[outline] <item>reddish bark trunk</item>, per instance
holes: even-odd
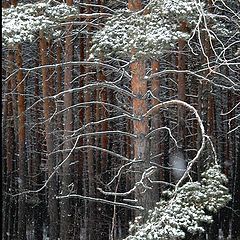
[[[18,0],[11,0],[11,4],[15,7],[17,6]]]
[[[83,154],[79,154],[78,159],[78,166],[77,170],[79,177],[79,187],[78,185],[79,192],[83,193],[82,192],[82,190],[83,182],[82,184],[83,172],[84,156]],[[84,61],[85,53],[85,48],[84,39],[85,41],[84,35],[81,35],[80,38],[80,61]],[[81,128],[84,124],[84,110],[85,109],[81,108],[79,110],[79,127]],[[80,92],[79,95],[79,103],[85,102],[84,101],[84,96],[83,92]],[[85,73],[85,69],[84,65],[80,65],[80,75],[82,75]],[[83,87],[84,83],[84,77],[81,77],[79,81],[79,87]],[[83,146],[83,138],[80,138],[79,141],[78,145],[81,146]],[[83,10],[81,7],[80,10],[81,14],[83,11]]]
[[[128,6],[129,10],[134,11],[138,11],[142,9],[142,1],[140,0],[128,0]]]
[[[182,71],[186,70],[186,58],[184,53],[184,49],[186,45],[186,41],[183,39],[179,39],[178,44],[178,70],[180,71],[178,74],[178,99],[184,101],[186,101],[186,80],[185,73],[181,72]],[[185,119],[184,121],[185,114],[185,110],[183,107],[179,107],[178,110],[178,134],[180,139],[179,144],[181,148],[184,148],[185,142]],[[181,31],[186,32],[187,28],[186,23],[184,22],[182,22],[180,27],[181,29]]]
[[[207,107],[208,105],[207,114],[207,133],[209,136],[213,136],[214,132],[215,111],[215,101],[214,97],[212,93],[212,88],[209,82],[208,84],[207,82],[206,87],[208,92],[207,101]],[[208,59],[205,58],[205,61],[208,65],[208,62],[211,58],[213,53],[211,47],[210,39],[209,38],[208,33],[205,33],[204,46],[205,53]],[[212,4],[212,0],[209,0],[208,3],[208,8],[209,12],[211,12],[213,11]],[[206,75],[209,79],[210,75],[209,74],[211,70],[209,68],[206,72]]]
[[[92,149],[90,147],[87,152],[85,156],[85,159],[88,172],[88,192],[90,196],[95,196],[95,187],[94,178],[95,174],[94,167],[94,154]],[[96,221],[95,212],[95,203],[93,202],[89,202],[88,205],[88,218],[87,222],[88,226],[88,235],[89,239],[94,239],[95,237],[95,232],[96,230],[95,225]],[[85,109],[85,124],[86,124],[92,121],[93,108],[89,104]],[[91,36],[88,35],[86,39],[86,51],[85,56],[87,60],[89,57],[89,51],[91,47]],[[84,96],[84,102],[88,102],[92,100],[91,92],[89,89]],[[94,143],[93,137],[87,137],[85,141],[86,146],[87,145],[93,145]],[[88,74],[85,78],[85,84],[89,84],[91,79],[89,75]],[[89,66],[85,68],[86,75],[89,72],[91,72],[91,68]],[[87,9],[87,13],[89,14],[93,11],[89,5],[86,9]],[[91,131],[93,130],[90,126],[87,130],[87,131]],[[91,4],[91,0],[87,0],[86,3]],[[88,31],[91,31],[91,27],[89,26],[87,27]]]
[[[54,155],[48,155],[53,152],[54,148],[53,135],[53,127],[49,120],[51,113],[53,107],[51,101],[48,97],[49,97],[49,87],[47,67],[42,67],[42,82],[44,102],[43,103],[43,107],[45,122],[45,132],[46,136],[47,154],[48,158],[47,160],[48,172],[48,176],[50,176],[54,170],[56,162]],[[57,192],[57,178],[55,174],[49,182],[48,191],[48,200],[49,224],[49,238],[54,240],[58,240],[58,231],[59,233],[58,225],[59,221],[58,216],[58,203],[56,198]],[[47,56],[47,43],[45,38],[43,32],[40,32],[40,57],[42,65],[48,65]]]
[[[62,90],[63,80],[62,73],[62,69],[61,65],[58,65],[57,68],[56,79],[57,77],[56,90],[57,94],[59,94]],[[57,44],[56,55],[57,60],[57,64],[60,64],[62,61],[62,51],[61,40],[59,40]],[[57,123],[56,122],[57,131],[62,132],[63,130],[63,119],[62,114],[58,114],[56,119]],[[57,153],[57,160],[58,162],[62,162],[63,158],[61,151],[58,155]],[[60,136],[58,142],[59,146],[59,150],[62,150],[62,139]],[[59,111],[63,110],[62,109],[62,105],[58,106]],[[61,170],[60,171],[61,173]]]
[[[68,110],[64,110],[64,141],[63,150],[68,149],[72,149],[73,146],[71,141],[68,139],[71,134],[73,127],[73,119],[71,106],[72,106],[72,92],[68,92],[64,94],[64,108]],[[61,223],[60,236],[62,240],[67,240],[71,238],[72,232],[71,226],[72,220],[72,213],[70,203],[70,198],[66,198],[61,200]],[[73,155],[69,156],[68,157],[69,151],[65,151],[67,152],[63,152],[63,160],[65,162],[62,168],[62,174],[63,172],[62,181],[62,195],[66,195],[69,194],[69,186],[72,181],[71,177],[70,164],[73,158]],[[71,37],[73,27],[71,23],[68,24],[66,29],[65,48],[65,62],[71,62],[73,59],[73,54],[72,35]],[[71,80],[72,82],[72,65],[68,64],[65,68],[64,77],[64,90],[66,91],[72,88]],[[67,0],[67,5],[72,5],[73,1],[71,0]],[[68,159],[65,161],[66,157]]]
[[[11,77],[7,81],[7,87],[6,92],[7,94],[6,101],[3,107],[3,138],[4,140],[6,137],[6,144],[3,143],[3,149],[2,154],[4,161],[6,155],[6,161],[7,162],[3,161],[3,187],[3,192],[13,193],[15,188],[14,179],[14,170],[15,152],[16,148],[15,143],[14,124],[13,105],[13,99],[11,95],[13,90],[12,85],[12,81],[16,80],[12,77],[9,76],[13,73],[14,57],[14,51],[9,49],[8,56],[8,64],[6,73],[6,77]],[[13,221],[12,216],[15,210],[13,201],[12,201],[10,196],[6,194],[3,198],[3,216],[2,223],[3,231],[2,229],[4,239],[10,239],[14,238],[13,225],[14,219]]]
[[[10,80],[9,78],[7,84],[8,93],[6,105],[7,109],[7,134],[8,140],[6,145],[7,161],[7,173],[11,173],[13,169],[14,149],[13,151],[14,145],[14,124],[13,117],[14,119],[13,112],[13,105],[12,100],[11,91],[13,91],[12,86],[12,82],[13,80],[11,76]],[[15,53],[11,50],[10,49],[8,57],[9,65],[9,75],[13,72],[14,54]]]
[[[154,135],[151,140],[151,156],[160,155],[159,157],[154,158],[154,162],[162,166],[164,165],[164,154],[163,156],[164,149],[164,145],[161,141],[160,143],[161,137],[161,132],[157,131]],[[151,84],[151,91],[155,98],[154,99],[153,97],[151,102],[152,106],[158,105],[159,101],[157,98],[159,98],[160,90],[160,79],[156,77],[156,78],[152,79]],[[161,127],[162,123],[160,114],[158,113],[152,117],[151,122],[151,129],[153,130]],[[163,168],[160,168],[158,172],[153,176],[156,178],[151,180],[159,180],[163,181],[164,179],[163,172]],[[159,62],[155,60],[153,61],[152,62],[152,72],[153,74],[158,72],[159,70]],[[155,200],[158,201],[159,199],[158,186],[154,185],[154,192],[156,192],[155,196]]]
[[[101,155],[101,171],[102,173],[106,171],[107,165],[107,158],[108,156],[106,152],[103,152]],[[101,147],[105,149],[107,149],[108,145],[108,137],[105,133],[101,138]],[[100,98],[102,102],[107,102],[107,91],[106,89],[102,89],[99,95]],[[102,82],[106,80],[106,78],[103,72],[103,70],[100,70],[99,75],[99,81]],[[103,106],[101,110],[101,114],[102,118],[103,119],[107,118],[108,115],[106,110]],[[108,127],[108,122],[106,121],[101,124],[101,131],[107,131]]]
[[[17,89],[18,93],[18,143],[19,149],[18,147],[19,160],[18,158],[19,164],[18,163],[19,169],[19,190],[20,192],[25,190],[26,188],[26,178],[27,172],[26,167],[27,167],[26,163],[25,146],[25,95],[24,97],[25,91],[25,83],[23,79],[23,73],[20,69],[21,68],[23,63],[22,58],[22,50],[20,45],[17,45],[16,54],[16,62],[19,69],[18,74],[17,75],[18,85]],[[26,239],[26,206],[25,195],[20,195],[19,197],[18,214],[18,239],[21,240]]]
[[[142,176],[143,171],[149,166],[150,157],[149,146],[149,141],[146,137],[149,131],[148,120],[142,116],[147,112],[148,107],[146,99],[145,99],[147,91],[147,82],[144,78],[145,74],[145,66],[144,62],[139,60],[139,61],[135,62],[131,64],[132,79],[131,83],[132,91],[137,96],[133,100],[133,112],[134,116],[139,118],[139,120],[133,120],[133,127],[134,133],[137,136],[134,143],[134,158],[137,160],[141,160],[144,162],[135,167],[137,172],[135,176],[135,180],[136,182],[140,180]],[[139,188],[136,192],[136,197],[138,200],[140,205],[142,205],[146,210],[152,207],[152,200],[147,190],[143,195],[143,189]]]
[[[131,63],[130,67],[132,75],[131,86],[133,94],[137,96],[133,100],[133,115],[139,119],[133,121],[133,130],[136,137],[134,144],[134,159],[143,161],[142,164],[138,164],[136,167],[135,181],[137,182],[140,180],[145,169],[149,168],[150,157],[149,140],[145,137],[149,132],[148,119],[142,116],[147,112],[148,108],[148,103],[146,99],[147,89],[147,81],[148,80],[144,79],[145,75],[145,65],[144,60],[138,60]],[[139,204],[143,206],[145,209],[144,215],[146,216],[149,209],[153,207],[154,201],[151,195],[153,193],[149,189],[145,189],[140,187],[135,191],[135,196]],[[131,11],[138,11],[142,8],[142,4],[140,0],[135,1],[129,0],[128,2],[128,6]],[[132,53],[134,54],[135,49],[132,49]]]
[[[38,123],[36,126],[35,135],[35,144],[33,157],[32,161],[33,177],[34,188],[37,190],[43,183],[43,175],[41,169],[41,160],[42,156],[41,154],[43,150],[42,148],[43,142],[43,135],[41,134],[42,130]],[[43,240],[43,226],[44,218],[43,214],[44,206],[43,202],[44,202],[43,192],[36,194],[36,199],[37,197],[38,201],[34,206],[34,239],[37,240]],[[40,96],[39,85],[39,79],[37,74],[36,73],[35,80],[35,84],[34,95],[36,99]],[[38,104],[34,110],[35,120],[37,124],[38,122],[41,117],[41,110],[39,105]]]

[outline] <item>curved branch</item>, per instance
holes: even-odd
[[[179,100],[172,100],[161,103],[160,103],[154,106],[145,114],[144,113],[144,117],[146,117],[153,114],[158,110],[161,108],[164,108],[175,105],[179,105],[183,106],[187,108],[194,113],[194,114],[199,125],[202,138],[202,142],[200,147],[197,152],[197,153],[193,159],[188,163],[187,168],[182,177],[180,178],[175,187],[175,191],[177,190],[180,185],[190,172],[193,165],[199,158],[205,146],[206,138],[205,130],[201,119],[197,111],[194,107],[187,103],[183,101]]]

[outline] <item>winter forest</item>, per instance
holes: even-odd
[[[240,14],[240,0],[42,0],[2,0],[2,240],[9,240],[224,240],[240,240]]]

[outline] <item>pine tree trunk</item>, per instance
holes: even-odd
[[[144,79],[145,75],[145,64],[143,60],[138,60],[131,63],[130,67],[132,75],[131,86],[133,94],[137,96],[133,100],[133,115],[140,120],[133,120],[133,127],[134,133],[136,137],[134,144],[134,159],[144,161],[140,164],[134,169],[136,171],[135,178],[135,182],[139,182],[142,177],[144,170],[150,167],[150,152],[149,139],[146,138],[146,136],[149,132],[148,119],[142,116],[148,111],[148,106],[146,98],[147,88],[147,81],[148,80]],[[152,208],[154,203],[151,190],[147,189],[143,186],[139,186],[135,192],[135,196],[138,201],[138,204],[144,207],[144,216],[146,217],[149,209]],[[128,5],[129,10],[133,11],[137,11],[142,9],[142,4],[140,0],[135,1],[129,0]],[[134,49],[132,49],[132,54],[134,54]]]
[[[41,166],[41,160],[42,156],[41,156],[43,140],[43,137],[41,133],[41,128],[38,124],[36,127],[35,136],[35,147],[33,157],[34,158],[32,162],[33,166],[33,181],[35,184],[34,188],[37,190],[42,184],[44,179],[43,174],[40,168]],[[34,206],[34,239],[37,240],[43,240],[43,233],[44,211],[44,196],[45,192],[43,191],[39,193],[37,193],[37,197],[38,201]],[[37,74],[35,77],[35,81],[34,94],[36,98],[36,99],[40,96],[39,87],[39,80]],[[35,116],[35,120],[37,124],[38,122],[41,117],[41,110],[39,105],[37,105],[35,111],[34,110]]]
[[[143,171],[149,167],[150,156],[149,147],[149,141],[146,137],[149,131],[148,120],[142,116],[147,112],[147,101],[144,99],[146,95],[147,91],[147,82],[144,78],[145,74],[145,66],[144,62],[139,60],[140,61],[135,62],[131,64],[132,80],[131,84],[132,88],[133,94],[137,96],[137,97],[133,99],[133,113],[135,117],[139,118],[139,120],[134,120],[133,122],[134,134],[137,136],[134,143],[134,159],[144,161],[136,167],[135,171],[137,171],[135,175],[135,180],[136,182],[140,181],[141,177],[142,177]],[[146,189],[139,187],[136,193],[136,198],[139,204],[145,208],[147,214],[147,210],[151,208],[153,203],[151,196],[148,191],[148,190],[144,193],[142,192]]]
[[[17,75],[18,85],[17,89],[18,91],[18,114],[19,118],[18,125],[18,143],[19,149],[18,147],[19,161],[19,190],[20,192],[25,190],[26,188],[26,180],[27,174],[26,167],[25,142],[25,88],[25,83],[23,79],[23,73],[21,69],[20,71],[20,68],[22,68],[23,61],[22,63],[22,50],[20,45],[18,45],[16,51],[16,62],[19,69],[18,73]],[[26,200],[25,195],[20,195],[18,201],[19,201],[18,210],[18,240],[22,240],[26,239]]]
[[[54,155],[51,155],[54,149],[53,132],[53,126],[49,119],[51,115],[52,109],[53,107],[50,99],[49,98],[49,87],[47,67],[42,67],[42,82],[44,102],[43,103],[43,107],[45,122],[45,130],[46,138],[47,152],[48,160],[47,158],[48,176],[52,174],[56,165],[56,160]],[[59,231],[58,226],[59,221],[58,212],[58,203],[56,197],[58,192],[57,183],[57,178],[56,174],[49,180],[48,191],[48,211],[50,220],[49,221],[49,238],[52,240],[57,240]],[[40,56],[42,65],[47,65],[48,61],[47,60],[47,43],[45,38],[43,32],[40,32]]]
[[[93,151],[90,147],[85,155],[85,158],[86,164],[88,171],[88,192],[89,196],[95,196],[95,187],[94,178],[95,174],[94,165],[94,153]],[[95,214],[96,204],[93,202],[88,202],[88,234],[88,238],[89,240],[93,240],[96,238],[95,233],[96,229],[95,224],[96,218]],[[92,107],[89,103],[88,105],[85,109],[85,124],[89,123],[92,121],[93,115],[93,109]],[[90,58],[89,57],[89,51],[91,47],[91,36],[88,35],[86,39],[86,59]],[[91,90],[87,90],[84,99],[85,102],[89,102],[93,99],[92,98]],[[93,136],[92,138],[91,136],[86,138],[85,143],[87,145],[93,145],[94,143]],[[90,75],[87,75],[85,79],[85,83],[86,85],[90,83],[91,79]],[[86,9],[88,14],[92,13],[92,9],[89,5]],[[88,65],[85,69],[86,73],[87,73],[91,72],[91,69]],[[86,130],[92,132],[94,128],[90,127]],[[91,4],[91,0],[87,0],[86,3]],[[89,26],[87,27],[88,31],[91,31],[91,27]]]
[[[185,73],[181,71],[187,70],[186,69],[186,59],[184,51],[185,50],[186,42],[184,39],[179,39],[178,44],[178,60],[177,58],[178,65],[178,69],[180,72],[178,73],[178,99],[182,101],[186,101],[186,80]],[[184,120],[185,115],[185,111],[184,107],[179,107],[178,110],[178,133],[180,140],[178,144],[182,149],[183,151],[185,147],[185,118]],[[186,23],[182,22],[180,27],[182,32],[186,32]]]
[[[69,139],[71,132],[73,128],[73,119],[71,106],[72,106],[72,92],[68,92],[64,94],[64,109],[65,107],[64,116],[64,139],[63,150],[68,150],[68,151],[63,151],[63,160],[65,162],[62,168],[62,174],[63,174],[62,178],[61,191],[63,196],[69,194],[69,187],[72,181],[71,177],[70,164],[73,158],[73,154],[69,155],[69,150],[73,147],[72,143]],[[60,236],[62,240],[67,240],[71,239],[72,233],[71,225],[72,219],[72,210],[70,204],[70,198],[65,198],[61,200],[61,223]],[[65,49],[65,62],[71,62],[73,59],[73,54],[72,35],[71,37],[73,27],[71,23],[69,23],[66,28]],[[71,80],[72,82],[72,65],[68,64],[65,68],[64,73],[64,90],[66,91],[72,88]],[[73,1],[69,0],[67,2],[68,5],[72,5]]]
[[[62,145],[63,139],[62,135],[63,129],[63,114],[58,114],[56,120],[56,128],[59,133],[57,136],[58,138],[56,145],[57,144],[60,151],[63,150],[63,143]],[[63,69],[61,65],[58,65],[56,71],[57,71],[56,76],[56,90],[57,94],[61,93],[63,89]],[[57,64],[60,64],[62,61],[62,45],[61,40],[59,40],[56,47],[56,55]],[[62,152],[59,152],[56,157],[56,162],[61,163],[63,160],[63,156]],[[62,103],[57,106],[58,107],[58,111],[62,111],[63,109]],[[61,176],[62,170],[60,168],[59,173]],[[58,180],[61,181],[61,179]]]
[[[161,134],[160,130],[157,130],[154,134],[151,139],[151,157],[154,157],[153,163],[154,162],[162,166],[163,166],[163,161],[164,159],[162,154],[164,150],[164,147],[162,143],[160,143],[161,139]],[[154,96],[152,99],[151,103],[152,107],[156,105],[161,101],[158,100],[160,93],[160,79],[157,77],[151,80],[151,91]],[[151,119],[151,130],[157,129],[161,127],[162,122],[161,121],[161,117],[160,113],[156,113]],[[154,175],[151,178],[151,180],[159,180],[163,181],[163,170],[161,167],[160,169],[156,171]],[[156,202],[159,201],[159,195],[161,187],[156,184],[153,186],[154,196],[153,194],[154,199],[152,199]],[[159,61],[153,60],[151,66],[152,70],[152,74],[157,73],[159,70]]]
[[[3,108],[3,126],[6,126],[6,128],[3,128],[3,139],[6,138],[6,142],[3,146],[2,152],[3,160],[6,156],[6,164],[4,160],[3,167],[3,186],[5,186],[2,191],[12,194],[14,191],[14,163],[16,146],[15,145],[14,123],[13,106],[13,99],[11,93],[13,90],[12,85],[12,81],[14,81],[13,77],[10,77],[7,81],[7,87],[6,92],[7,94],[6,101]],[[7,194],[3,196],[3,219],[2,223],[3,231],[3,236],[2,234],[3,239],[10,239],[14,237],[13,228],[13,224],[14,220],[12,219],[13,211],[14,200],[10,198]],[[14,57],[14,52],[11,48],[8,53],[8,64],[7,68],[6,77],[10,76],[13,71]]]
[[[76,164],[74,164],[74,170],[75,176],[73,180],[74,180],[74,188],[76,189],[76,193],[80,195],[83,195],[83,170],[84,154],[81,152],[74,155],[74,162],[76,162]],[[79,238],[80,234],[84,237],[81,231],[82,231],[83,227],[82,225],[83,219],[83,201],[78,201],[74,202],[74,224],[73,222],[74,228],[73,239],[75,239]],[[84,35],[80,33],[79,40],[79,49],[80,61],[84,61],[85,47],[84,41],[85,39]],[[78,121],[76,124],[79,128],[83,127],[84,121],[84,112],[83,108],[80,107],[77,114],[78,114]],[[83,103],[84,98],[83,97],[83,92],[78,93],[77,102],[79,103]],[[84,74],[85,73],[85,69],[83,64],[82,63],[79,67],[80,76]],[[83,137],[78,140],[77,146],[79,147],[83,146]],[[83,86],[84,77],[79,77],[79,87]],[[83,7],[80,7],[80,14],[83,13]],[[79,18],[80,23],[86,19]]]
[[[83,193],[82,189],[83,185],[83,171],[84,157],[84,153],[83,155],[82,153],[78,155],[78,162],[76,171],[79,177],[78,182],[77,190],[79,194],[82,194]],[[85,38],[83,34],[81,34],[80,37],[80,41],[79,45],[80,51],[80,61],[84,61],[85,55],[85,46],[84,41],[85,43]],[[79,126],[80,128],[83,127],[84,123],[84,110],[85,109],[81,108],[79,110]],[[84,101],[84,94],[81,92],[79,95],[79,103],[83,103]],[[80,67],[80,75],[83,75],[85,72],[85,68],[83,64],[81,64]],[[79,87],[83,87],[84,83],[84,77],[81,77],[79,80]],[[79,141],[78,146],[83,146],[83,138],[80,138]],[[80,8],[80,13],[83,13],[83,8]],[[81,19],[79,20],[83,21],[85,20]]]
[[[102,152],[101,155],[101,171],[103,174],[106,170],[107,166],[107,158],[108,156],[106,152]],[[108,145],[108,136],[105,134],[104,133],[101,137],[101,144],[100,144],[102,148],[107,149]],[[99,96],[101,101],[106,103],[107,102],[107,98],[108,94],[106,89],[102,89]],[[100,82],[104,82],[106,79],[105,75],[104,74],[102,68],[99,73],[99,80]],[[108,122],[106,121],[101,124],[101,130],[102,132],[107,131],[108,127]],[[106,110],[103,106],[102,108],[101,115],[102,116],[101,119],[103,119],[107,118],[108,115]]]

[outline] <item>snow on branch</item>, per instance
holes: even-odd
[[[96,33],[93,39],[93,46],[91,50],[93,52],[97,55],[103,52],[108,55],[116,55],[124,57],[132,55],[133,59],[138,58],[155,58],[162,54],[164,50],[174,47],[175,42],[180,38],[187,39],[190,35],[186,32],[180,31],[180,22],[187,22],[188,26],[196,25],[201,14],[199,10],[203,8],[203,4],[199,1],[190,0],[190,1],[182,0],[184,1],[170,0],[154,0],[149,3],[144,11],[134,12],[125,9],[119,10],[107,21],[105,27]],[[132,49],[134,49],[134,53],[133,55]]]
[[[142,216],[136,217],[134,222],[130,224],[130,234],[125,240],[151,239],[157,240],[176,239],[184,239],[187,232],[194,234],[200,232],[204,232],[203,223],[211,223],[212,219],[211,212],[215,212],[226,205],[231,198],[226,187],[224,185],[228,181],[225,175],[221,174],[221,166],[214,164],[202,174],[202,178],[200,182],[188,182],[178,189],[176,193],[173,191],[168,191],[164,192],[162,200],[156,204],[156,207],[150,211],[146,222],[142,224]]]
[[[139,206],[136,206],[124,203],[113,201],[111,201],[104,199],[93,197],[85,196],[77,194],[68,194],[70,195],[63,196],[59,196],[55,197],[58,199],[71,198],[75,198],[82,199],[90,201],[97,202],[105,204],[109,204],[110,205],[122,207],[137,210],[143,210],[143,207]]]
[[[25,41],[32,41],[35,39],[35,35],[40,31],[47,33],[46,36],[51,36],[56,37],[61,34],[61,29],[58,28],[58,24],[67,20],[68,15],[78,15],[78,9],[73,6],[69,6],[65,3],[40,2],[32,4],[23,4],[19,3],[17,7],[14,7],[2,9],[2,28],[3,44],[11,46]]]
[[[160,103],[150,109],[145,115],[148,116],[154,114],[159,108],[166,107],[173,105],[181,105],[192,111],[195,115],[200,128],[202,139],[202,143],[195,157],[189,162],[186,170],[181,178],[176,184],[174,189],[163,192],[162,198],[156,205],[154,209],[150,210],[146,220],[141,216],[136,217],[134,222],[130,224],[129,235],[125,240],[150,239],[158,240],[175,239],[184,239],[187,232],[191,234],[195,234],[199,232],[204,232],[203,223],[212,223],[212,218],[211,213],[216,212],[230,201],[231,197],[228,191],[228,187],[223,186],[227,183],[227,179],[225,175],[221,173],[221,168],[218,164],[216,158],[216,154],[211,142],[210,143],[211,147],[214,152],[214,157],[208,168],[201,174],[201,181],[192,182],[188,182],[182,185],[183,181],[188,175],[193,165],[199,158],[205,147],[206,140],[210,141],[209,137],[205,135],[204,127],[196,109],[187,103],[177,100],[171,100],[166,102]]]

